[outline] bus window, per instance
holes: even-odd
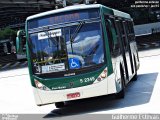
[[[131,33],[135,34],[134,33],[134,31],[133,26],[134,26],[132,21],[128,22],[130,23]]]
[[[114,18],[109,18],[112,24],[113,29],[114,28],[116,35],[119,34],[117,32],[115,20]]]
[[[77,57],[81,62],[81,68],[83,68],[97,64],[100,64],[104,62],[104,52],[102,48],[103,48],[103,42],[101,36],[100,29],[100,25],[98,21],[95,25],[95,23],[84,23],[81,27],[78,25],[76,25],[65,28],[66,34],[66,43],[68,55],[69,60],[70,59],[73,57]],[[78,26],[78,28],[80,28],[75,34],[75,32]]]
[[[106,21],[106,28],[107,34],[109,45],[110,50],[111,54],[113,54],[113,50],[114,46],[112,32],[111,31],[111,27],[108,19],[104,21]]]
[[[128,22],[124,21],[121,23],[123,24],[123,28],[125,31],[125,33],[123,35],[123,42],[126,50],[128,50],[128,48],[127,48],[129,43],[127,42],[129,42],[128,35],[129,32],[127,27],[127,23]]]
[[[122,24],[124,24],[122,20],[117,20],[118,27],[120,34],[119,32],[120,36],[119,36],[123,42],[123,45],[126,52],[127,46],[127,42],[125,38],[125,36],[124,25]]]
[[[123,36],[125,34],[123,25],[123,21],[121,20],[119,21],[120,25],[120,31]]]
[[[128,33],[128,37],[130,41],[134,41],[135,39],[134,35],[133,22],[131,21],[127,21],[127,27],[129,32]]]
[[[109,46],[112,56],[115,57],[119,55],[120,53],[120,45],[118,40],[117,39],[117,31],[115,29],[115,23],[114,18],[108,18],[110,19],[106,19],[106,29],[109,42]]]
[[[113,37],[114,47],[113,45],[114,53],[115,57],[116,56],[120,54],[120,44],[118,38],[118,32],[116,27],[115,20],[114,18],[110,18],[111,22],[111,26]]]

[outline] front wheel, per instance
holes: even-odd
[[[134,81],[138,80],[137,79],[137,66],[136,61],[134,56],[134,62],[135,74],[132,79]]]
[[[63,108],[65,106],[64,102],[56,102],[55,104],[56,108]]]

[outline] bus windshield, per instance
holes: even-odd
[[[31,51],[32,60],[34,73],[38,74],[67,71],[71,70],[75,70],[84,68],[89,67],[103,63],[104,63],[104,50],[102,37],[101,26],[100,22],[96,21],[98,22],[91,22],[87,23],[83,22],[79,22],[76,24],[69,26],[61,28],[51,29],[46,31],[35,33],[31,33],[29,36],[29,47]]]

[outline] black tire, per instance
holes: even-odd
[[[64,102],[56,102],[55,104],[56,108],[63,108],[65,106]]]
[[[125,96],[125,78],[124,80],[125,76],[124,78],[124,72],[122,68],[122,66],[120,71],[121,73],[121,81],[122,89],[118,94],[117,92],[115,96],[116,98],[117,99],[123,99]]]
[[[133,81],[137,81],[137,72],[136,72],[132,79]]]
[[[135,74],[132,79],[134,81],[138,80],[137,79],[137,66],[136,61],[134,56],[134,64],[135,70]]]

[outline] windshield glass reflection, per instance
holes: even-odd
[[[39,74],[44,73],[57,72],[64,71],[72,69],[79,69],[96,65],[100,64],[104,62],[104,53],[103,42],[101,32],[101,27],[99,22],[95,22],[93,23],[84,23],[80,25],[79,22],[77,25],[51,30],[46,31],[32,34],[30,34],[30,41],[32,60],[34,72],[35,73]]]

